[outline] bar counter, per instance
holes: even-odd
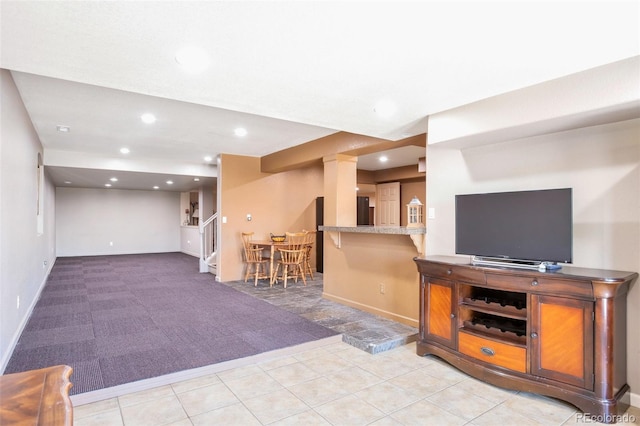
[[[419,235],[426,234],[426,227],[412,227],[398,226],[394,227],[372,226],[319,226],[318,231],[339,232],[364,233],[377,234],[409,235]]]
[[[424,240],[424,236],[426,233],[426,226],[415,227],[397,226],[393,227],[373,226],[318,226],[318,231],[328,232],[336,247],[340,249],[342,244],[341,239],[341,233],[357,233],[366,234],[389,235],[406,235],[411,238],[419,254],[423,255]]]

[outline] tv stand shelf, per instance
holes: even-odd
[[[626,295],[630,284],[638,277],[638,273],[569,267],[556,271],[545,271],[474,265],[467,258],[435,256],[415,258],[421,279],[420,302],[420,322],[417,355],[434,354],[472,376],[498,386],[551,396],[571,403],[587,414],[602,416],[612,422],[628,408],[620,399],[630,390],[626,380]]]
[[[458,330],[471,334],[476,335],[479,337],[483,337],[496,340],[501,342],[509,344],[526,346],[526,337],[519,333],[495,327],[489,327],[482,325],[474,324],[464,320],[462,327]]]
[[[521,319],[526,320],[527,310],[518,310],[517,308],[509,306],[503,306],[495,302],[485,303],[467,299],[464,299],[459,305],[464,308],[471,309],[478,312],[483,312],[489,314],[496,314],[506,318]]]

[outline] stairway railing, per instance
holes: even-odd
[[[199,228],[200,236],[200,266],[199,271],[202,273],[210,272],[210,267],[214,267],[217,265],[216,246],[216,234],[218,213],[217,212],[200,224]]]

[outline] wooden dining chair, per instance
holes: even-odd
[[[313,272],[311,268],[311,261],[310,263],[312,249],[315,242],[317,233],[315,230],[311,231],[304,231],[302,232],[306,232],[306,240],[304,245],[306,250],[305,255],[303,266],[303,270],[305,274],[310,274],[308,275],[314,280]]]
[[[257,286],[258,279],[265,279],[270,278],[268,271],[268,266],[269,258],[263,257],[262,254],[263,248],[252,245],[253,232],[244,233],[243,231],[242,236],[244,259],[246,269],[244,281],[247,282],[249,276],[254,275],[254,286]]]
[[[278,273],[282,266],[282,274],[280,278],[282,280],[286,289],[288,279],[293,278],[297,283],[298,277],[301,277],[306,287],[306,278],[304,272],[304,260],[306,252],[305,242],[307,233],[303,232],[296,233],[286,232],[286,240],[288,244],[285,246],[276,248],[280,256],[274,274],[273,281],[277,281],[278,277]]]

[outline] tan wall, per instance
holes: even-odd
[[[324,232],[324,296],[329,299],[367,311],[414,327],[418,327],[419,276],[413,259],[418,253],[409,236],[393,235],[340,233],[340,249],[336,247],[328,232]],[[380,285],[384,285],[384,295],[380,290]]]
[[[221,189],[219,211],[219,219],[226,217],[228,223],[222,223],[220,237],[222,249],[219,254],[218,263],[218,278],[221,282],[241,279],[243,270],[242,257],[241,232],[255,232],[255,239],[268,239],[270,234],[282,234],[287,231],[299,231],[303,229],[315,229],[315,198],[323,195],[323,165],[303,169],[271,174],[260,172],[260,158],[229,155],[221,155],[219,174]],[[312,267],[315,267],[315,254],[312,253]],[[252,214],[252,220],[247,222],[247,214]]]
[[[222,155],[220,166],[220,218],[227,217],[227,223],[221,225],[221,249],[218,271],[218,280],[227,281],[242,279],[242,266],[240,232],[253,231],[258,239],[267,239],[270,233],[282,233],[288,230],[315,229],[315,197],[323,196],[324,174],[322,166],[271,174],[259,172],[260,159],[252,157]],[[329,299],[417,327],[418,317],[418,292],[419,278],[413,258],[418,254],[409,236],[358,234],[341,234],[342,249],[337,249],[326,232],[324,238],[324,295]],[[250,212],[253,221],[248,222],[245,217]],[[384,284],[384,294],[380,294],[380,284]],[[411,198],[415,191],[411,190]]]

